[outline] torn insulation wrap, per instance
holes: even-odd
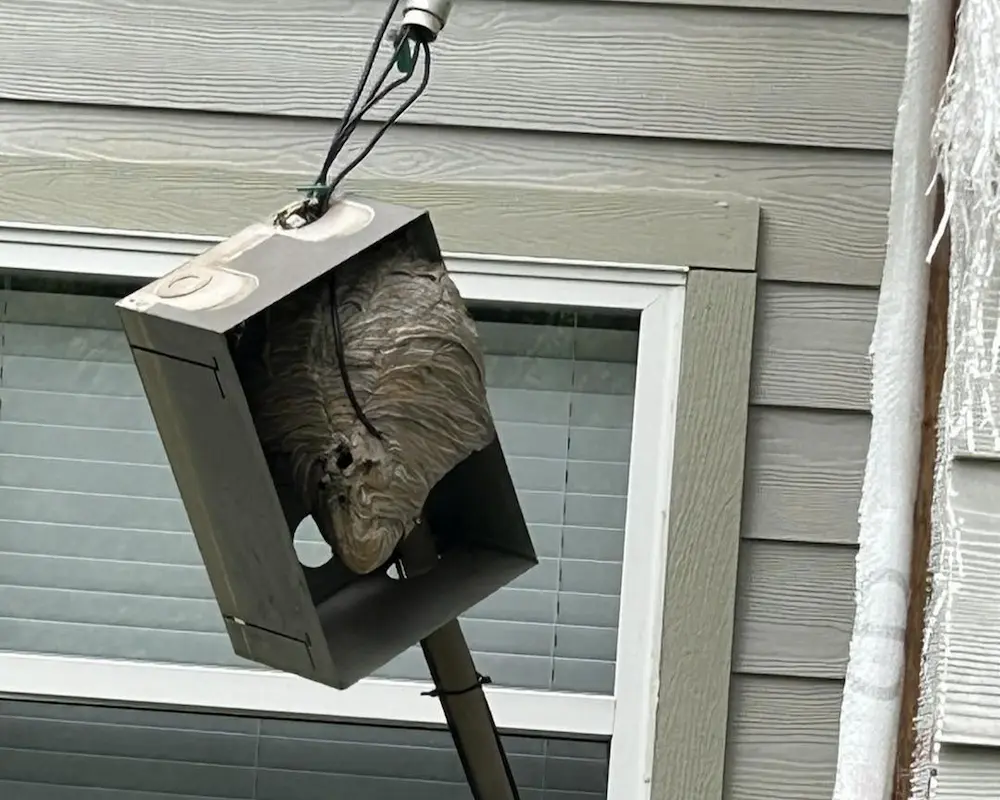
[[[1000,456],[1000,412],[989,389],[1000,368],[1000,340],[997,336],[997,300],[1000,235],[1000,0],[977,0],[961,4],[956,32],[955,54],[934,131],[939,171],[946,188],[946,223],[950,225],[953,273],[951,296],[955,312],[950,341],[949,363],[956,365],[950,373],[956,401],[947,409],[948,444],[969,455]]]
[[[960,3],[955,30],[954,54],[935,124],[933,140],[945,195],[945,220],[951,239],[947,362],[942,397],[929,570],[933,578],[925,623],[921,691],[916,723],[918,739],[913,762],[912,798],[928,798],[936,795],[940,738],[949,703],[956,705],[954,690],[949,698],[952,641],[950,636],[955,602],[984,602],[971,594],[969,583],[963,587],[963,522],[955,512],[957,456],[1000,457],[1000,401],[993,386],[1000,371],[1000,270],[1000,53],[1000,0],[965,0]],[[984,636],[980,663],[996,665],[995,653],[986,647],[990,636]],[[984,793],[997,787],[983,786]]]
[[[311,515],[324,539],[350,571],[364,575],[387,563],[401,539],[413,528],[433,487],[455,466],[493,441],[495,432],[486,397],[484,367],[475,326],[443,262],[418,256],[397,238],[364,252],[331,273],[337,279],[313,282],[282,300],[246,326],[236,346],[235,357],[262,446],[285,504],[298,508],[292,519]],[[335,322],[339,327],[347,376],[365,419],[360,418],[350,401],[337,355]],[[336,320],[330,302],[337,302]]]

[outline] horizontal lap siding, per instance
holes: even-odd
[[[870,366],[867,353],[875,318],[878,290],[854,287],[777,283],[761,285],[755,347],[746,469],[738,621],[734,644],[734,669],[737,673],[842,681],[853,620],[854,563],[858,530],[858,511],[870,430],[869,397]]]
[[[839,414],[813,409],[757,406],[751,409],[748,430],[748,450],[743,515],[744,534],[747,538],[783,542],[811,542],[819,544],[852,545],[858,541],[858,513],[870,427],[869,415],[860,413]]]
[[[878,289],[769,281],[759,288],[747,452],[733,667],[734,672],[725,793],[727,800],[827,800],[833,790],[840,706],[854,611],[854,566],[858,528],[858,511],[870,430],[868,349],[875,320]]]
[[[730,703],[725,796],[727,800],[827,800],[831,797],[836,760],[842,683],[833,681],[821,681],[758,676],[734,675]]]
[[[491,128],[542,130],[890,150],[906,40],[905,17],[788,13],[778,10],[546,0],[467,0],[455,9],[446,35],[435,46],[436,77],[423,100],[408,113],[409,122]],[[384,5],[382,0],[287,1],[278,14],[269,0],[248,0],[235,6],[225,0],[177,0],[150,8],[122,0],[40,0],[30,5],[7,4],[0,9],[0,97],[58,102],[325,118],[340,110],[333,99],[348,96]]]
[[[548,241],[516,241],[532,205],[518,188],[739,194],[760,203],[759,285],[748,441],[726,790],[728,800],[827,800],[832,789],[841,691],[852,618],[857,516],[869,429],[868,352],[884,255],[892,135],[906,39],[906,0],[699,0],[584,2],[471,0],[459,4],[440,43],[433,87],[352,178],[353,188],[393,196],[393,183],[462,185],[450,194],[400,195],[433,208],[450,251],[485,233],[449,229],[451,208],[504,197],[528,210],[500,216],[491,242],[546,249]],[[261,0],[239,6],[176,0],[154,12],[123,0],[47,0],[26,10],[0,9],[0,219],[222,235],[294,198],[291,188],[312,177],[338,111],[383,7],[381,0],[339,0],[341,9],[295,0],[278,16]],[[663,214],[659,241],[634,216],[609,203],[613,229],[648,261],[684,260],[689,223]],[[139,431],[120,434],[139,460],[158,457]],[[89,447],[82,435],[66,438],[63,447]],[[42,46],[56,54],[40,65],[35,55]],[[318,58],[319,73],[297,68]]]
[[[937,648],[940,660],[937,681],[941,722],[936,736],[940,742],[963,743],[992,748],[992,758],[996,759],[1000,741],[1000,682],[997,665],[1000,661],[1000,590],[997,583],[1000,565],[1000,463],[996,459],[961,458],[946,467],[950,472],[949,498],[952,530],[945,545],[952,553],[941,558],[939,578],[947,581],[952,590],[947,597],[947,613],[940,616]],[[995,779],[987,785],[995,796],[998,784]]]
[[[794,545],[788,542],[771,542],[747,540],[742,545],[737,619],[738,623],[734,639],[734,669],[740,673],[840,680],[844,677],[853,622],[854,548],[833,545]]]
[[[877,289],[768,283],[761,287],[758,305],[766,312],[758,317],[754,345],[754,374],[751,386],[751,402],[756,405],[835,411],[867,412],[870,406],[870,365],[868,353],[877,307]]]
[[[941,748],[938,756],[934,800],[994,800],[997,796],[997,787],[1000,783],[1000,759],[994,746],[944,744]]]
[[[540,190],[584,188],[608,191],[667,191],[735,193],[760,200],[761,224],[757,268],[764,279],[878,286],[884,256],[890,161],[889,153],[697,141],[637,139],[537,132],[403,125],[393,128],[350,180],[354,189],[393,193],[392,181],[506,186],[515,205],[518,185]],[[331,135],[330,123],[309,120],[5,102],[0,101],[0,219],[185,233],[224,235],[294,199],[293,187],[312,179]],[[676,244],[690,231],[668,229],[668,238],[645,259],[673,260]],[[461,250],[464,243],[445,240],[445,249]],[[628,219],[616,223],[631,235]],[[68,201],[54,210],[55,197]],[[438,205],[449,206],[448,198],[437,198]]]

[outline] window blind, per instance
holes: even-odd
[[[4,700],[0,704],[0,796],[14,800],[208,800],[218,798],[252,800],[472,800],[450,735],[442,731],[283,720]],[[596,742],[536,739],[510,736],[503,739],[522,800],[602,800],[606,797],[608,745]]]
[[[15,651],[200,664],[250,666],[233,654],[113,304],[114,297],[56,291],[26,291],[5,289],[0,324],[0,648]],[[611,694],[613,684],[638,331],[634,320],[564,312],[539,314],[485,307],[474,310],[486,357],[489,398],[508,462],[540,560],[538,566],[464,615],[463,626],[479,668],[502,686]],[[379,674],[385,677],[425,679],[427,670],[416,647],[391,662]],[[328,552],[313,527],[300,532],[297,548],[304,563],[322,561]]]

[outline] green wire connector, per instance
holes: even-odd
[[[330,193],[333,187],[327,184],[321,183],[315,183],[310,185],[294,187],[296,191],[309,194],[310,196],[317,197]]]
[[[406,74],[412,73],[415,63],[409,37],[402,42],[395,60],[395,64],[399,72]]]

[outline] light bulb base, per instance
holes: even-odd
[[[447,23],[453,4],[453,0],[406,0],[403,11],[401,25],[421,32],[427,37],[427,41],[434,41]]]

